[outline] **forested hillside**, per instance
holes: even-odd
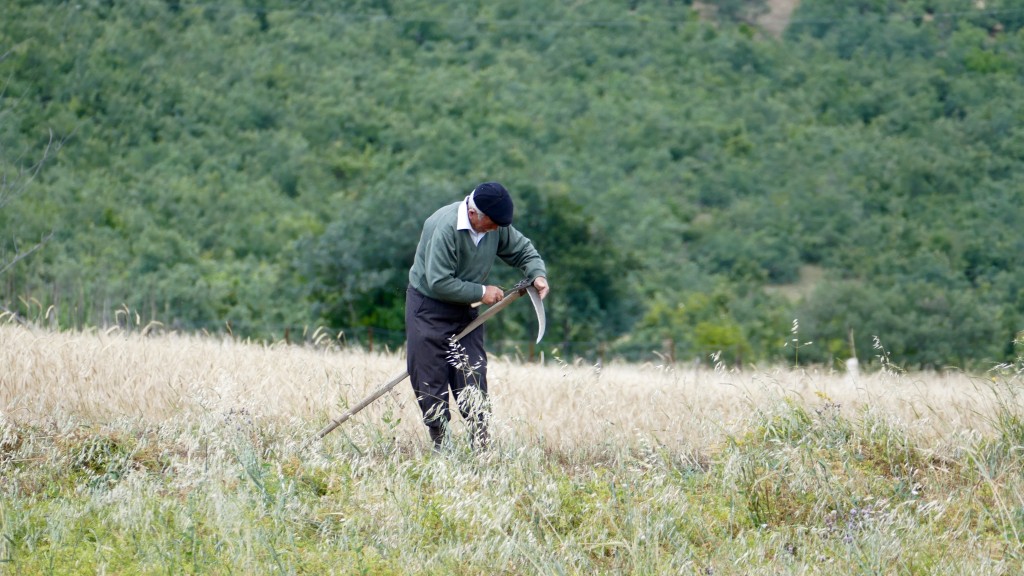
[[[758,27],[765,3],[720,0],[695,7],[684,1],[507,2],[400,0],[302,2],[279,0],[85,0],[74,2],[7,0],[0,22],[0,265],[26,255],[0,275],[0,305],[28,319],[50,318],[62,327],[95,326],[131,321],[273,339],[320,324],[362,339],[372,326],[379,341],[400,345],[405,282],[422,219],[440,204],[459,199],[481,180],[501,180],[517,198],[517,224],[546,256],[552,285],[546,348],[560,355],[617,355],[650,360],[654,351],[686,360],[716,353],[726,362],[835,362],[857,353],[863,361],[881,353],[902,365],[983,367],[1014,358],[1014,338],[1024,321],[1024,2],[803,0],[780,37]],[[533,323],[525,306],[499,315],[489,333],[495,344],[528,340]],[[504,270],[497,281],[516,281]]]

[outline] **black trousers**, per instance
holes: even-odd
[[[407,366],[412,384],[425,424],[431,428],[441,428],[450,421],[449,388],[454,396],[462,417],[472,424],[483,423],[487,415],[486,399],[487,385],[486,381],[487,359],[484,347],[485,326],[480,326],[453,346],[450,340],[478,316],[478,311],[468,305],[444,302],[425,296],[411,286],[407,290],[406,306]],[[479,396],[472,393],[474,389],[480,391]]]

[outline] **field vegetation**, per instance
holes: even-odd
[[[0,330],[0,572],[15,574],[173,573],[567,574],[622,573],[763,574],[1017,574],[1024,566],[1024,431],[1021,359],[975,377],[961,372],[905,373],[892,367],[856,376],[811,367],[711,368],[687,365],[586,364],[550,358],[538,365],[498,356],[491,361],[495,439],[489,450],[474,452],[457,422],[453,444],[442,454],[431,453],[407,384],[403,384],[320,442],[307,442],[321,426],[403,367],[401,352],[370,353],[343,347],[321,332],[307,345],[267,345],[220,337],[166,334],[140,327],[67,333],[8,322]]]

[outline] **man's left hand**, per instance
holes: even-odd
[[[548,283],[545,277],[537,277],[533,282],[533,286],[537,289],[538,295],[543,299],[545,298],[549,291]]]

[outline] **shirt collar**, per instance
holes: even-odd
[[[467,196],[465,200],[461,202],[458,209],[457,224],[457,230],[467,230],[477,246],[486,234],[486,232],[483,233],[475,231],[472,226],[469,218],[468,209],[469,196]]]

